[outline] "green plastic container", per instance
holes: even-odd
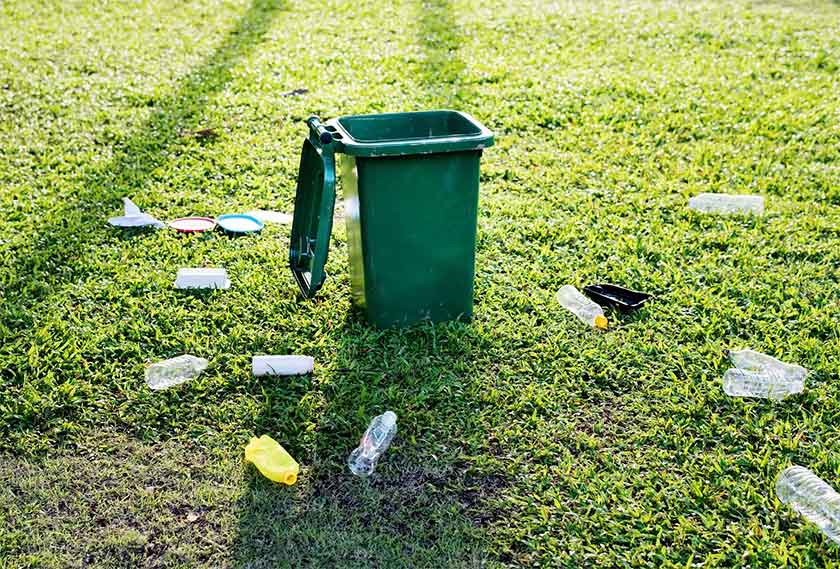
[[[493,145],[493,134],[468,114],[444,110],[436,111],[339,117],[322,124],[316,116],[306,120],[311,130],[302,150],[290,249],[290,267],[305,297],[312,298],[323,284],[335,200],[336,178],[335,154],[340,154],[340,170],[344,193],[353,298],[370,322],[380,327],[405,326],[424,321],[436,322],[472,318],[480,156],[483,149]]]

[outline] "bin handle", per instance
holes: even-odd
[[[321,124],[319,116],[311,115],[306,121],[306,122],[313,134],[321,144],[325,145],[330,144],[333,140],[332,134]]]

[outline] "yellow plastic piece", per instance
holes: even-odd
[[[280,444],[267,435],[252,439],[245,448],[245,460],[252,462],[265,477],[273,481],[290,485],[295,483],[300,469],[299,465]]]
[[[608,322],[605,316],[600,315],[596,315],[594,321],[595,327],[596,327],[603,330],[607,329],[608,325]]]

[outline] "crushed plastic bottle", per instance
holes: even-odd
[[[572,285],[564,285],[557,293],[555,298],[562,306],[573,313],[578,319],[587,324],[602,330],[608,328],[608,322],[601,307],[596,303],[586,297]]]
[[[244,451],[246,460],[253,463],[260,473],[270,480],[290,485],[295,484],[300,469],[299,465],[282,446],[268,435],[264,435],[258,438],[252,438]]]
[[[754,372],[735,368],[725,371],[723,382],[724,393],[733,397],[748,397],[765,398],[773,400],[780,400],[790,395],[803,392],[805,382],[801,380],[790,380],[771,371]]]
[[[348,466],[353,474],[362,477],[367,477],[373,474],[378,461],[388,448],[397,431],[396,420],[396,414],[391,411],[387,411],[381,415],[374,417],[361,440],[359,445],[350,455],[348,459]]]
[[[840,546],[840,495],[832,487],[809,470],[801,466],[795,465],[786,469],[778,475],[776,486],[776,492],[780,501],[788,506],[814,524],[832,541]]]
[[[808,373],[806,369],[798,365],[785,363],[771,356],[749,349],[741,350],[727,350],[726,353],[733,365],[740,369],[759,372],[762,371],[773,371],[779,374],[794,377],[800,377],[804,379]]]
[[[146,369],[145,376],[147,384],[152,390],[159,390],[183,383],[192,379],[199,375],[207,368],[209,364],[208,360],[187,354],[152,364]]]
[[[758,215],[762,215],[764,211],[764,197],[756,195],[735,195],[715,193],[702,193],[689,199],[689,208],[700,212],[707,213],[739,214],[753,213]]]
[[[808,371],[803,367],[782,362],[772,357],[753,350],[728,350],[727,354],[730,360],[736,367],[727,371],[724,376],[723,384],[724,392],[728,395],[736,397],[760,397],[775,400],[780,400],[789,395],[800,393],[804,390],[805,381]]]

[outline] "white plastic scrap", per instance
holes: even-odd
[[[180,289],[206,288],[215,289],[228,289],[231,284],[226,271],[224,268],[181,268],[178,271],[174,287]]]
[[[280,212],[265,210],[254,210],[246,212],[246,215],[249,215],[265,223],[288,224],[292,223],[293,217],[291,214]]]
[[[116,217],[109,218],[107,222],[113,226],[126,228],[152,226],[158,228],[163,228],[164,224],[152,216],[144,213],[128,198],[123,198],[124,206],[124,215]]]
[[[252,361],[252,372],[254,376],[277,375],[285,376],[290,375],[304,375],[312,372],[314,365],[314,358],[310,356],[292,355],[268,355],[264,356],[253,356]]]

